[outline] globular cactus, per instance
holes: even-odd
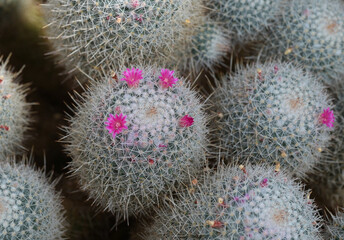
[[[214,137],[220,140],[221,151],[229,156],[243,161],[250,157],[250,162],[267,162],[271,164],[279,163],[282,167],[299,176],[303,176],[308,171],[320,160],[321,153],[328,146],[330,139],[330,129],[333,125],[334,117],[330,102],[323,86],[319,83],[317,78],[299,68],[287,63],[270,62],[263,64],[257,64],[240,69],[233,75],[229,81],[228,77],[223,78],[220,85],[214,93],[214,103],[218,108],[220,119],[217,124],[219,129]]]
[[[327,1],[317,0],[293,0],[286,3],[283,13],[278,22],[266,35],[265,43],[261,50],[261,59],[267,59],[273,57],[277,57],[287,62],[296,62],[300,64],[305,68],[319,74],[324,82],[331,84],[338,74],[344,74],[344,2],[341,0],[331,0]]]
[[[198,24],[198,19],[201,15],[202,9],[200,0],[117,0],[98,1],[90,0],[49,0],[46,6],[46,17],[50,30],[48,34],[53,41],[57,52],[70,67],[70,71],[78,68],[88,73],[94,68],[109,71],[108,65],[114,66],[108,59],[115,59],[116,69],[123,64],[135,64],[143,62],[147,63],[152,62],[161,64],[168,59],[174,50],[174,46],[188,38],[184,34],[192,34],[194,26]]]
[[[73,173],[79,178],[82,189],[88,191],[90,196],[104,208],[116,213],[118,220],[142,213],[159,201],[161,195],[172,189],[174,185],[183,182],[187,177],[189,172],[198,172],[204,163],[206,140],[206,118],[202,111],[203,106],[196,95],[183,80],[175,78],[173,71],[151,67],[145,67],[141,70],[133,68],[125,70],[120,82],[121,73],[117,72],[94,85],[84,98],[84,103],[77,103],[76,116],[70,119],[70,127],[67,127],[67,149],[73,160],[70,164]]]
[[[142,239],[216,239],[220,240],[231,239],[253,239],[257,240],[288,239],[301,239],[305,240],[320,239],[319,230],[319,223],[320,217],[307,192],[304,192],[300,185],[283,172],[278,172],[273,167],[266,165],[226,167],[221,168],[214,174],[208,175],[203,179],[193,179],[188,189],[177,194],[170,203],[157,212],[156,222],[152,225],[148,225],[145,232],[141,234]]]
[[[1,162],[0,165],[0,227],[1,239],[8,240],[17,240],[21,239],[30,240],[57,240],[64,239],[65,226],[64,213],[59,194],[55,193],[53,188],[56,183],[49,184],[47,179],[42,172],[36,170],[22,163],[18,164]]]
[[[195,31],[195,35],[191,36],[191,40],[185,42],[188,44],[176,46],[176,51],[170,62],[171,66],[176,63],[179,63],[179,69],[182,71],[191,69],[194,73],[198,73],[202,68],[213,70],[216,65],[223,65],[224,58],[230,50],[230,43],[229,32],[224,28],[222,24],[213,21],[209,19],[206,19],[206,22],[197,27],[197,31]]]
[[[336,120],[334,124],[336,129],[337,130],[333,132],[330,146],[325,156],[327,159],[317,166],[317,171],[313,174],[310,175],[309,184],[317,196],[321,203],[325,205],[329,209],[333,211],[339,208],[344,208],[344,138],[343,140],[344,132],[344,99],[343,82],[339,88],[333,90],[332,93],[334,94],[335,104],[334,110],[336,113]]]
[[[341,211],[336,214],[337,215],[332,215],[332,221],[326,227],[325,239],[334,240],[343,240],[344,238],[344,212]]]
[[[21,145],[24,138],[25,131],[28,129],[28,124],[30,121],[30,104],[27,103],[25,99],[26,95],[28,89],[24,86],[20,85],[15,82],[19,74],[12,73],[8,66],[9,57],[5,62],[1,56],[0,59],[0,130],[0,156],[1,160],[7,155],[14,154],[18,150],[22,148]]]
[[[227,29],[232,32],[232,39],[233,43],[242,44],[254,40],[266,27],[270,26],[281,10],[281,4],[282,0],[210,0],[205,2],[210,11],[210,16],[217,21],[225,23]]]

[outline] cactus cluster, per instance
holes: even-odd
[[[177,79],[170,70],[151,67],[145,67],[140,70],[134,68],[125,70],[120,81],[121,73],[117,72],[95,84],[84,97],[85,101],[78,104],[75,117],[71,118],[70,125],[67,129],[67,149],[73,160],[70,165],[73,172],[80,179],[81,187],[90,193],[91,197],[103,207],[117,214],[119,220],[142,212],[158,201],[160,195],[169,190],[177,183],[183,182],[187,177],[189,172],[197,172],[204,163],[207,130],[205,116],[202,111],[203,106],[195,92],[190,89],[189,85],[184,83],[184,79]]]
[[[70,60],[72,68],[79,68],[88,74],[94,68],[101,68],[107,71],[111,61],[115,59],[116,69],[122,65],[154,62],[160,64],[168,58],[174,50],[174,46],[188,38],[184,36],[193,32],[193,26],[198,24],[198,19],[201,15],[202,8],[200,0],[128,0],[124,1],[114,0],[99,1],[89,0],[50,0],[46,5],[46,14],[50,31],[49,35],[61,56]]]
[[[322,76],[323,81],[330,84],[338,75],[344,73],[344,2],[341,0],[331,0],[327,1],[317,0],[293,0],[286,3],[283,13],[276,25],[266,34],[265,43],[261,50],[261,59],[267,59],[273,57],[277,57],[288,62],[296,62],[300,64],[305,68],[314,72]]]
[[[9,59],[5,60],[0,56],[0,158],[2,159],[7,155],[16,153],[17,150],[20,150],[22,142],[24,138],[24,134],[28,127],[28,124],[30,120],[29,112],[30,110],[30,105],[25,100],[27,89],[26,87],[15,82],[17,81],[18,74],[14,73],[9,69],[8,64]]]
[[[220,86],[215,90],[214,99],[214,104],[218,106],[220,119],[217,124],[221,132],[215,137],[220,139],[223,151],[230,156],[242,160],[250,157],[250,162],[267,162],[271,164],[280,163],[282,168],[286,168],[300,177],[306,172],[313,168],[318,161],[322,151],[328,146],[330,138],[330,129],[333,125],[334,118],[333,113],[330,109],[331,105],[324,88],[315,77],[299,68],[287,63],[270,62],[263,64],[255,64],[239,70],[229,81],[228,76],[222,79]]]
[[[169,206],[164,206],[157,214],[157,219],[153,225],[147,227],[142,239],[252,239],[285,239],[309,239],[321,239],[319,235],[319,215],[309,197],[309,193],[303,191],[300,185],[283,172],[277,172],[273,167],[264,165],[256,166],[250,165],[246,166],[221,168],[214,174],[207,176],[203,179],[193,180],[188,190],[177,194],[178,201],[173,199]]]
[[[45,178],[44,173],[37,171],[23,163],[19,164],[0,162],[0,231],[1,239],[8,240],[16,240],[20,239],[31,240],[62,240],[65,231],[64,226],[64,215],[59,197],[53,190],[55,183],[51,184],[47,183],[48,179]]]
[[[246,43],[254,39],[266,28],[270,26],[281,10],[281,4],[282,0],[209,0],[206,4],[210,11],[210,16],[217,21],[225,23],[227,29],[231,31],[233,35],[232,37],[233,42],[241,44]]]

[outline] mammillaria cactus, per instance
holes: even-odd
[[[330,129],[333,125],[334,115],[330,109],[331,105],[325,92],[325,88],[318,82],[316,78],[301,69],[290,64],[277,62],[273,63],[258,64],[250,66],[245,69],[241,69],[228,80],[228,76],[222,79],[221,86],[215,91],[214,98],[215,105],[218,106],[221,118],[218,123],[220,134],[215,136],[220,139],[221,150],[230,156],[243,161],[248,157],[252,163],[263,161],[271,164],[280,163],[282,168],[286,168],[296,175],[301,176],[312,168],[318,162],[322,151],[328,146],[330,138]]]
[[[94,85],[84,98],[84,103],[77,103],[76,116],[70,119],[71,125],[66,130],[68,135],[66,140],[68,144],[67,149],[73,160],[70,164],[71,169],[79,179],[82,188],[87,191],[92,198],[103,207],[117,214],[118,220],[129,215],[138,215],[157,202],[160,195],[170,190],[176,184],[186,180],[189,172],[197,172],[203,166],[206,141],[206,120],[202,110],[203,106],[194,91],[190,90],[189,85],[184,83],[184,79],[178,79],[174,76],[174,72],[167,69],[160,70],[154,67],[145,67],[141,70],[133,68],[124,71],[123,78],[119,79],[122,73],[115,72],[112,78],[104,79],[99,83]]]
[[[59,195],[55,193],[53,188],[56,183],[49,184],[42,172],[36,171],[32,168],[23,164],[6,163],[2,162],[0,165],[0,227],[1,239],[10,240],[24,239],[29,240],[57,240],[64,239],[63,235],[65,231],[64,226],[64,221],[63,210]]]
[[[24,138],[24,134],[28,127],[29,117],[29,105],[25,99],[27,88],[16,83],[15,81],[18,75],[19,74],[12,73],[8,67],[8,58],[5,62],[1,56],[0,58],[0,92],[1,96],[0,101],[0,156],[1,160],[7,155],[15,153],[21,146],[22,141]]]
[[[169,206],[165,206],[157,212],[157,219],[153,225],[147,227],[147,232],[143,233],[144,239],[242,239],[282,239],[321,239],[319,235],[319,216],[307,193],[302,190],[300,185],[283,172],[278,172],[271,166],[265,165],[247,166],[220,168],[214,175],[208,175],[203,179],[193,180],[188,190],[177,194],[178,200],[173,200]]]
[[[183,46],[176,46],[177,50],[175,53],[176,56],[172,58],[170,64],[172,65],[179,62],[181,70],[188,70],[190,69],[197,73],[199,72],[201,68],[205,67],[213,71],[214,66],[218,64],[223,64],[223,59],[229,51],[230,43],[229,34],[227,30],[220,24],[216,22],[212,21],[208,19],[204,24],[200,25],[195,33],[197,35],[191,36],[192,40],[185,42],[190,43]]]
[[[261,59],[271,58],[276,56],[288,62],[292,61],[297,62],[309,70],[321,75],[323,81],[329,83],[340,74],[344,74],[344,2],[341,0],[331,0],[327,1],[317,0],[293,0],[286,3],[283,14],[277,24],[268,32],[261,54]]]
[[[209,7],[212,18],[220,22],[224,22],[229,30],[233,33],[233,42],[241,44],[252,40],[262,31],[267,27],[271,25],[272,21],[277,17],[275,16],[279,13],[281,6],[281,0],[210,0],[205,4]]]
[[[202,15],[201,0],[124,0],[109,0],[105,1],[83,0],[49,0],[47,6],[47,19],[50,30],[50,36],[56,47],[56,51],[60,53],[70,61],[72,67],[79,67],[85,72],[89,72],[93,67],[108,70],[107,66],[111,64],[107,60],[116,58],[116,68],[124,64],[135,64],[143,62],[147,63],[152,62],[162,64],[172,53],[176,44],[186,39],[185,34],[192,34],[194,25],[198,24],[198,17]]]

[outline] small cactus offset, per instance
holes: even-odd
[[[304,240],[321,239],[319,233],[319,223],[320,217],[308,194],[302,190],[300,185],[283,172],[279,172],[273,167],[266,165],[255,166],[249,165],[247,166],[221,168],[214,174],[206,176],[205,179],[194,179],[188,190],[177,194],[178,201],[172,199],[172,203],[157,212],[157,219],[153,225],[147,227],[142,239],[216,239],[220,240],[231,239],[253,239],[257,240],[288,239],[300,239]]]
[[[210,16],[217,21],[225,23],[228,30],[232,32],[233,42],[240,44],[246,43],[256,38],[266,27],[270,26],[274,19],[276,18],[280,11],[282,0],[208,0],[206,4],[210,11]]]
[[[201,0],[134,0],[109,0],[105,1],[83,0],[48,0],[46,18],[49,23],[50,36],[56,48],[56,52],[61,54],[64,62],[66,57],[71,62],[72,70],[78,67],[85,72],[89,72],[92,68],[110,70],[106,67],[113,64],[107,61],[115,58],[117,64],[116,69],[122,65],[153,62],[160,64],[168,58],[172,53],[176,44],[185,39],[185,34],[191,33],[194,25],[197,25],[201,10]]]
[[[330,0],[326,1],[320,0],[293,0],[286,3],[283,13],[278,22],[270,31],[266,36],[265,42],[261,53],[261,59],[268,59],[272,57],[278,57],[288,62],[292,61],[300,64],[304,67],[322,76],[323,81],[330,84],[338,75],[344,73],[344,2],[341,0]]]
[[[118,72],[94,85],[84,98],[84,103],[77,103],[76,116],[70,119],[71,125],[67,129],[67,149],[73,160],[70,164],[71,169],[80,180],[81,187],[88,192],[91,197],[104,208],[116,213],[118,220],[142,213],[158,201],[160,195],[172,189],[174,185],[186,180],[189,172],[197,172],[203,166],[204,162],[207,129],[205,116],[202,111],[203,106],[200,102],[195,92],[190,89],[188,84],[184,84],[184,79],[179,79],[174,76],[174,71],[152,67],[145,67],[141,69],[128,69],[122,73]]]
[[[224,58],[229,51],[230,43],[229,33],[222,25],[211,20],[207,19],[205,23],[199,26],[194,36],[191,36],[192,40],[186,42],[189,43],[185,47],[177,46],[177,50],[175,53],[176,57],[172,58],[171,66],[177,62],[179,62],[181,70],[186,70],[190,69],[197,73],[203,68],[213,70],[216,65],[223,65]]]
[[[5,158],[6,155],[14,154],[18,150],[23,147],[20,147],[24,138],[24,134],[28,127],[28,124],[30,120],[30,105],[25,101],[26,93],[28,89],[24,86],[19,85],[15,81],[19,74],[12,73],[8,66],[8,59],[5,62],[1,56],[0,59],[0,126],[0,156],[1,160]]]
[[[35,170],[30,167],[23,164],[5,163],[0,163],[0,231],[1,239],[8,240],[17,240],[21,239],[30,240],[62,240],[65,231],[64,214],[63,209],[59,195],[55,193],[53,188],[56,183],[49,184],[43,173]]]
[[[341,212],[344,210],[340,211],[335,215],[332,215],[332,221],[326,227],[326,232],[325,239],[332,240],[343,240],[344,238],[344,212]]]
[[[334,116],[330,102],[325,92],[325,88],[318,82],[316,78],[301,69],[290,64],[276,62],[272,63],[258,64],[250,66],[245,69],[241,69],[229,79],[225,77],[215,92],[214,97],[214,104],[218,106],[221,118],[218,122],[219,133],[214,137],[219,139],[222,152],[242,161],[249,157],[251,162],[267,162],[271,164],[279,163],[282,167],[299,176],[312,169],[319,160],[322,151],[328,146],[330,139],[330,130],[333,126]]]

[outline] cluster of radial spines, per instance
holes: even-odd
[[[262,32],[266,28],[270,26],[281,10],[281,4],[282,0],[254,0],[250,1],[234,0],[211,0],[206,3],[207,7],[211,9],[210,15],[214,19],[225,24],[228,30],[232,31],[232,39],[233,43],[240,43],[238,44],[246,43],[256,38],[258,34]]]
[[[286,3],[283,13],[278,22],[275,26],[271,28],[266,36],[264,46],[259,48],[261,52],[261,59],[267,59],[273,57],[277,57],[288,62],[296,62],[300,64],[305,68],[321,75],[324,82],[331,84],[340,74],[344,74],[344,2],[340,0],[323,1],[321,0],[293,0]]]
[[[344,213],[342,208],[340,211],[338,211],[336,215],[332,215],[332,221],[327,225],[326,226],[326,232],[324,237],[327,239],[332,240],[340,240],[344,239]]]
[[[157,211],[156,222],[151,226],[147,226],[146,239],[253,239],[257,240],[278,239],[321,239],[319,235],[319,223],[320,217],[308,193],[303,191],[302,187],[283,172],[277,170],[273,167],[266,165],[249,166],[236,166],[221,168],[214,174],[209,174],[203,179],[193,179],[187,191],[179,192],[171,204],[167,204],[162,209]]]
[[[70,61],[66,66],[70,72],[79,68],[88,74],[92,69],[109,71],[108,65],[114,65],[108,59],[116,59],[116,69],[122,65],[153,62],[161,64],[169,58],[174,50],[174,46],[180,42],[189,39],[186,35],[193,35],[193,26],[198,24],[197,19],[201,16],[202,8],[201,0],[159,0],[153,1],[139,0],[122,1],[114,0],[99,1],[87,0],[50,0],[45,6],[49,29],[48,36],[53,42],[56,49],[54,53],[58,53],[62,58],[64,63],[66,59]]]
[[[49,184],[47,179],[43,173],[23,164],[6,163],[0,163],[0,234],[2,239],[11,240],[27,239],[28,240],[60,240],[64,239],[65,227],[64,211],[61,202],[59,194],[55,193],[54,188],[55,183]]]
[[[70,164],[73,174],[79,178],[81,185],[98,204],[116,214],[119,222],[130,215],[139,215],[156,203],[161,195],[172,189],[174,185],[185,181],[189,173],[197,172],[203,165],[205,157],[206,147],[207,122],[203,110],[203,105],[198,96],[183,79],[178,79],[172,70],[151,67],[129,68],[122,72],[115,72],[94,84],[84,97],[84,101],[77,103],[76,116],[70,119],[71,125],[66,128],[67,134],[66,140],[68,151],[73,160]],[[136,82],[135,86],[130,84]]]
[[[180,70],[187,70],[191,69],[194,73],[198,73],[202,68],[213,70],[215,66],[220,65],[224,65],[224,59],[226,55],[230,50],[230,44],[229,32],[222,24],[213,21],[207,18],[206,19],[205,23],[199,25],[195,34],[192,38],[189,44],[184,47],[177,47],[178,51],[175,52],[175,56],[172,60],[172,64],[179,61]]]
[[[223,78],[214,95],[214,103],[218,108],[218,112],[221,117],[217,123],[219,130],[215,138],[220,139],[221,153],[243,160],[249,157],[252,163],[265,162],[272,164],[279,162],[282,167],[301,177],[313,168],[321,159],[321,154],[329,144],[334,116],[331,104],[323,86],[315,77],[299,68],[287,63],[270,62],[263,64],[257,64],[240,69],[233,75],[229,81],[228,77]]]
[[[22,149],[21,145],[24,138],[25,132],[28,128],[28,125],[30,121],[30,104],[27,103],[25,99],[28,89],[24,86],[20,86],[16,81],[18,74],[12,73],[8,66],[8,58],[5,62],[0,56],[0,158],[3,158],[7,155],[13,154]]]

